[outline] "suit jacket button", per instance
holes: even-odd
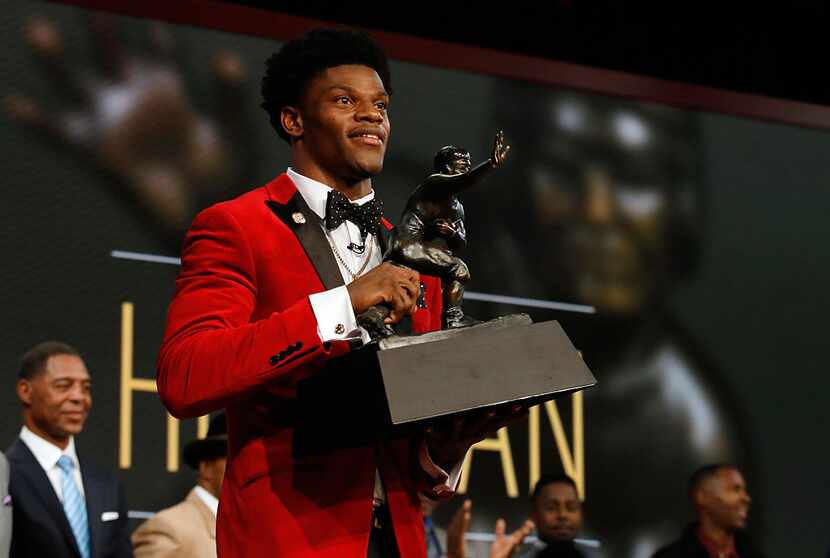
[[[345,331],[345,326],[342,324],[337,324],[337,325],[334,330],[337,335],[342,335]]]

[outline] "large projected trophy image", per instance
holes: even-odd
[[[597,382],[556,320],[534,324],[528,314],[516,314],[481,322],[464,314],[462,307],[464,288],[471,275],[460,255],[467,243],[463,207],[457,195],[475,186],[504,164],[511,149],[502,131],[496,134],[490,158],[473,168],[469,151],[450,145],[439,150],[434,159],[434,169],[411,194],[398,225],[379,234],[385,261],[413,269],[422,274],[442,279],[442,330],[413,335],[409,318],[394,326],[384,322],[391,312],[387,306],[377,305],[358,316],[358,322],[368,333],[371,341],[341,357],[330,359],[323,370],[297,384],[302,416],[293,441],[298,455],[366,443],[372,440],[402,436],[469,412],[520,406],[526,408],[593,385]],[[423,307],[423,295],[417,304]]]

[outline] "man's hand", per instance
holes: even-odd
[[[471,500],[467,499],[463,503],[452,517],[447,529],[447,547],[446,558],[465,558],[466,554],[465,541],[465,535],[469,527],[471,519]]]
[[[497,168],[501,166],[506,159],[511,147],[505,143],[504,135],[504,131],[499,131],[496,136],[491,157],[492,165]]]
[[[460,417],[455,417],[429,427],[425,431],[426,440],[431,459],[439,466],[446,469],[454,465],[464,458],[470,446],[482,440],[507,425],[525,417],[527,413],[527,409],[520,405],[516,405],[496,410],[492,409],[468,413]]]
[[[361,314],[370,307],[383,304],[391,308],[391,314],[385,319],[385,323],[397,323],[406,315],[414,314],[417,309],[417,301],[420,290],[420,277],[418,272],[408,268],[387,263],[382,264],[356,279],[347,286],[353,309],[356,315]]]
[[[507,558],[511,557],[522,543],[525,537],[529,535],[535,527],[534,523],[530,520],[526,520],[521,527],[508,536],[505,535],[506,525],[504,519],[498,519],[496,523],[495,532],[495,539],[491,547],[490,554],[490,558]]]

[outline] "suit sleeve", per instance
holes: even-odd
[[[133,548],[130,540],[130,536],[128,526],[128,508],[123,484],[118,482],[118,508],[119,513],[116,537],[116,554],[117,558],[133,558]]]
[[[307,297],[262,320],[251,322],[257,299],[257,280],[254,256],[242,228],[234,217],[221,206],[213,206],[198,215],[185,239],[182,254],[182,266],[168,312],[166,330],[157,363],[157,383],[160,396],[168,410],[176,417],[194,417],[226,407],[228,403],[316,360],[327,358],[333,346],[320,340],[315,316]]]
[[[158,514],[141,524],[132,535],[132,540],[135,558],[174,558],[181,555],[183,548],[182,543],[177,536],[175,526],[171,525],[162,514]]]

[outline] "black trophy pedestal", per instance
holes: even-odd
[[[434,421],[473,410],[519,404],[528,407],[594,385],[596,380],[556,320],[534,324],[527,315],[514,315],[466,328],[434,332],[413,336],[395,336],[363,347],[328,363],[325,369],[298,384],[299,415],[295,430],[294,451],[297,455],[321,453],[339,448],[363,445],[382,439],[408,435]]]

